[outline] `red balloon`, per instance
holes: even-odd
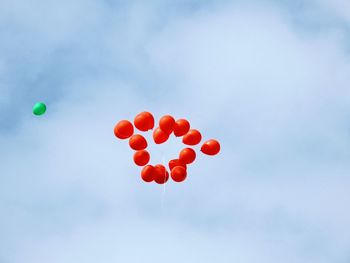
[[[149,112],[142,112],[136,116],[134,120],[134,123],[135,127],[141,131],[147,131],[153,129],[154,125],[154,119],[153,115]]]
[[[185,168],[181,166],[175,166],[171,171],[171,175],[172,179],[176,182],[181,182],[185,180],[187,176],[187,173]]]
[[[207,141],[201,146],[201,150],[204,154],[211,155],[215,155],[219,153],[220,151],[220,144],[217,140],[211,139]]]
[[[141,177],[143,181],[148,182],[152,182],[154,179],[154,175],[155,175],[154,171],[154,167],[151,165],[147,165],[142,169],[141,173]]]
[[[183,162],[178,159],[172,159],[174,160],[170,160],[169,162],[169,166],[170,172],[174,167],[178,166],[181,166],[185,168],[186,169],[187,169],[187,165]]]
[[[180,119],[176,121],[174,127],[174,134],[176,137],[180,137],[184,135],[188,132],[190,128],[190,124],[187,120],[183,119]]]
[[[142,135],[136,134],[132,136],[131,136],[129,140],[129,146],[134,150],[143,150],[147,148],[147,142],[145,138]]]
[[[117,138],[122,139],[126,139],[133,135],[134,131],[134,128],[131,122],[127,120],[120,120],[116,125],[114,129],[114,133]]]
[[[139,166],[143,166],[147,164],[149,162],[150,158],[150,154],[145,150],[141,150],[136,152],[135,153],[133,157],[135,164]]]
[[[184,144],[189,145],[196,145],[201,142],[202,137],[201,133],[198,130],[194,129],[190,129],[183,138],[182,140]]]
[[[179,156],[179,160],[186,164],[189,164],[195,161],[196,155],[195,151],[191,148],[185,148],[180,152]]]
[[[160,129],[168,134],[171,134],[173,131],[175,123],[175,119],[171,116],[169,115],[165,115],[160,119],[159,124]]]
[[[159,184],[163,184],[167,182],[169,178],[169,174],[165,167],[163,165],[159,164],[154,167],[154,181]]]
[[[158,144],[164,143],[164,142],[168,140],[169,136],[169,134],[168,134],[162,130],[159,127],[155,129],[153,133],[153,138],[155,143]]]

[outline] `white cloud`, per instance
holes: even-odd
[[[348,24],[350,21],[350,2],[346,0],[321,0],[320,2],[322,3],[325,9],[327,9],[328,12],[332,13],[337,17],[343,18]]]

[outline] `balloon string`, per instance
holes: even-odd
[[[161,206],[162,212],[164,207],[165,192],[166,188],[165,187],[166,183],[164,182],[163,184],[163,188],[161,200]],[[162,157],[162,162],[164,166],[165,167],[166,167],[165,164],[165,159],[163,155]],[[166,180],[166,169],[164,169],[164,181]]]

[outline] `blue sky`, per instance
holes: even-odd
[[[350,166],[350,3],[345,0],[281,1],[171,1],[33,0],[0,0],[0,263],[63,262],[237,262],[247,263],[278,262],[346,263],[350,261],[350,214],[349,210]],[[125,143],[114,139],[113,128],[118,120],[133,117],[144,109],[153,112],[157,118],[169,113],[178,118],[185,117],[207,137],[221,140],[222,152],[216,159],[199,155],[197,161],[189,170],[188,180],[181,184],[168,183],[165,188],[152,184],[144,184],[139,177],[139,169],[132,164],[132,153]],[[155,163],[171,158],[181,147],[174,137],[167,145],[152,148]],[[31,108],[36,101],[45,101],[48,107],[47,113],[39,118],[32,115]]]

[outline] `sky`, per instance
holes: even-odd
[[[198,0],[131,1],[105,0],[0,0],[0,263],[153,262],[308,263],[350,263],[350,87],[350,2],[346,0],[264,0],[260,1]],[[204,139],[217,138],[223,148],[217,157],[202,156],[197,148],[197,160],[188,170],[188,179],[180,184],[170,182],[164,186],[142,183],[139,168],[132,163],[132,152],[125,141],[117,140],[113,134],[114,125],[121,119],[133,119],[136,114],[145,110],[153,112],[157,119],[166,114],[190,120],[192,127],[199,129]],[[171,138],[168,144],[150,147],[153,163],[171,159],[183,147],[177,138]],[[39,118],[32,114],[32,106],[39,101],[47,103],[47,113]]]

